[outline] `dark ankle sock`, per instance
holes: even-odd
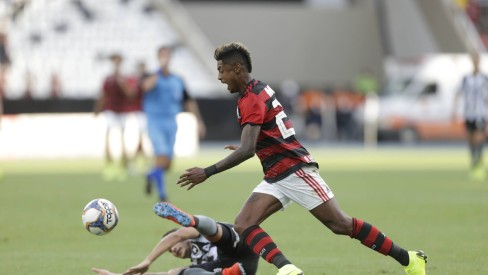
[[[391,249],[389,253],[389,257],[390,256],[399,262],[401,265],[406,266],[409,264],[409,258],[408,251],[400,247],[395,244],[393,244]]]
[[[353,231],[350,238],[354,238],[360,241],[364,245],[386,256],[391,256],[401,264],[405,266],[409,264],[409,259],[408,252],[392,242],[392,240],[374,226],[368,223],[358,219],[353,218]]]
[[[246,229],[241,235],[242,238],[249,247],[256,255],[260,255],[263,259],[270,263],[274,264],[279,268],[280,268],[289,262],[268,234],[262,229],[258,225],[253,225]],[[277,257],[279,257],[276,262],[273,260]]]
[[[284,266],[292,263],[282,254],[277,254],[273,259],[273,264],[279,269]]]

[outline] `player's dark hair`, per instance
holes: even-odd
[[[157,54],[158,52],[158,56],[162,51],[167,50],[170,52],[171,52],[173,48],[170,46],[160,46],[158,49]]]
[[[248,72],[251,73],[252,71],[252,62],[249,50],[242,43],[236,42],[231,42],[222,45],[217,48],[214,53],[214,57],[217,61],[221,60],[225,64],[232,64],[239,63],[245,66]]]
[[[112,53],[109,57],[109,59],[113,61],[117,59],[122,60],[123,58],[121,54],[119,53]]]

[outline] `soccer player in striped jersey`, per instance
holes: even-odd
[[[483,181],[486,177],[486,172],[483,166],[482,159],[482,153],[485,140],[486,117],[488,98],[488,77],[479,71],[479,55],[474,52],[471,56],[473,67],[473,72],[463,78],[461,88],[455,96],[454,111],[457,109],[458,102],[462,95],[464,99],[464,113],[465,125],[467,133],[467,138],[470,151],[471,161],[471,166],[470,177],[475,180]]]
[[[131,96],[132,91],[127,82],[127,78],[122,73],[122,67],[123,59],[122,55],[115,53],[110,56],[110,60],[113,65],[113,72],[108,76],[104,80],[100,97],[96,100],[94,110],[95,116],[102,112],[106,120],[107,126],[105,133],[105,157],[106,167],[104,168],[103,175],[104,179],[108,180],[112,180],[116,179],[121,180],[125,179],[125,166],[127,162],[127,153],[125,147],[124,131],[125,129],[125,117],[123,108],[125,104],[127,97]],[[118,128],[121,131],[120,140],[121,159],[122,165],[119,165],[114,159],[114,155],[111,150],[110,141],[110,136],[113,130]]]
[[[293,201],[305,208],[315,217],[335,234],[345,235],[358,240],[366,246],[384,255],[391,256],[403,266],[407,274],[425,274],[426,255],[421,251],[408,251],[399,246],[374,226],[360,219],[351,217],[341,210],[331,190],[318,173],[318,165],[310,154],[295,137],[295,133],[290,120],[286,115],[273,90],[268,85],[251,77],[252,67],[250,53],[243,44],[232,42],[216,48],[214,56],[217,62],[218,78],[222,83],[226,84],[229,91],[238,95],[237,117],[242,129],[240,146],[225,146],[234,152],[215,164],[205,168],[194,167],[187,170],[180,177],[178,184],[190,189],[216,174],[238,165],[256,154],[260,159],[264,173],[264,179],[254,190],[243,206],[235,221],[235,228],[249,247],[267,261],[278,268],[278,275],[298,275],[304,273],[290,262],[280,250],[272,239],[259,225],[278,210],[286,207]]]

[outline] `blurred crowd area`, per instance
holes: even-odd
[[[123,70],[128,79],[142,75],[154,57],[142,56],[153,52],[159,44],[177,43],[178,38],[175,33],[158,18],[149,16],[155,7],[143,4],[146,1],[118,0],[106,1],[104,9],[93,10],[92,1],[86,0],[55,1],[49,3],[41,1],[21,0],[0,0],[0,62],[1,68],[0,95],[10,100],[38,100],[66,98],[96,98],[99,94],[103,79],[111,70],[107,57],[115,51],[124,57],[124,63],[130,65]],[[365,70],[348,83],[327,85],[312,88],[292,80],[286,80],[281,83],[270,83],[287,111],[294,121],[297,134],[310,141],[316,141],[325,139],[350,141],[363,139],[363,134],[354,116],[356,109],[363,104],[366,93],[375,93],[378,89],[377,78]],[[120,24],[116,18],[106,19],[113,15],[110,9],[116,12],[138,10],[138,16],[147,20],[147,24],[166,31],[165,40],[149,41],[143,37],[136,39],[132,36],[127,37],[114,24]],[[85,43],[87,39],[97,40],[98,36],[88,37],[86,33],[91,31],[93,21],[97,23],[99,36],[105,36],[103,44]],[[66,16],[48,16],[44,13],[62,8]],[[192,82],[201,87],[202,81],[198,81],[199,72],[190,72]],[[86,40],[76,44],[69,42],[79,38]],[[46,17],[35,21],[25,19],[40,16]],[[146,43],[144,48],[133,40],[140,40]],[[185,63],[188,69],[187,60],[181,61],[176,60],[176,65]],[[162,37],[153,33],[148,33],[152,37]],[[126,47],[116,47],[117,42]],[[107,30],[112,30],[110,34],[102,32]],[[146,32],[151,32],[151,28],[147,27]],[[69,4],[63,7],[60,3]],[[217,83],[213,77],[211,81]]]
[[[161,45],[175,46],[173,67],[173,71],[181,75],[186,80],[190,90],[196,93],[213,89],[216,85],[192,51],[181,42],[183,39],[167,17],[158,10],[153,1],[145,0],[106,0],[102,5],[95,0],[0,0],[0,58],[2,69],[2,78],[0,84],[0,91],[6,99],[20,99],[25,98],[42,99],[51,98],[90,99],[98,96],[103,79],[111,69],[109,58],[114,52],[124,56],[124,71],[136,75],[141,64],[146,64],[151,71],[157,67],[156,51]]]
[[[482,41],[486,48],[488,45],[488,0],[454,0],[459,7],[466,12],[469,18],[474,24],[476,28],[480,35]]]
[[[278,97],[288,114],[292,116],[297,135],[309,141],[331,140],[344,141],[357,141],[362,140],[364,136],[362,126],[359,122],[358,111],[360,107],[364,105],[367,94],[376,94],[379,88],[377,78],[366,69],[350,82],[340,85],[330,85],[323,88],[310,88],[302,87],[296,82],[292,80],[285,80],[277,87]]]
[[[61,99],[63,106],[84,101],[82,112],[92,112],[92,101],[100,96],[104,79],[113,71],[109,56],[119,53],[123,58],[122,73],[130,80],[157,69],[156,49],[162,45],[171,45],[175,48],[171,64],[171,71],[183,77],[190,94],[202,105],[203,115],[213,121],[223,116],[214,114],[219,100],[233,108],[233,103],[225,101],[233,99],[217,80],[213,58],[209,57],[211,65],[206,64],[183,35],[188,35],[189,29],[181,32],[170,16],[175,13],[162,12],[163,8],[154,4],[167,1],[135,0],[105,0],[101,6],[97,0],[0,0],[0,100],[5,98],[10,105],[3,106],[8,114],[13,101],[29,102],[21,106],[32,108],[31,100],[37,102]],[[368,94],[378,94],[384,80],[388,84],[392,77],[388,72],[383,75],[375,69],[375,65],[368,61],[357,65],[346,78],[341,70],[341,80],[322,80],[322,76],[331,72],[318,73],[319,81],[308,83],[293,73],[282,78],[293,77],[297,79],[275,79],[271,82],[260,74],[256,74],[257,78],[268,83],[276,92],[288,115],[292,117],[296,134],[310,141],[332,140],[347,141],[359,141],[364,139],[364,103]],[[477,28],[484,43],[488,45],[488,0],[453,0],[469,17]],[[234,117],[219,121],[220,125],[235,124]],[[50,103],[49,107],[59,108],[61,103]],[[213,46],[205,49],[205,54],[214,50]],[[40,112],[57,112],[46,108]]]

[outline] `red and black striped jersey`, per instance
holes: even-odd
[[[139,84],[139,80],[134,77],[129,77],[121,76],[122,80],[126,83],[129,89],[133,90],[134,94],[132,97],[127,96],[124,92],[116,77],[112,75],[106,78],[103,84],[104,102],[103,110],[112,110],[117,113],[122,113],[138,111],[142,111],[142,102],[143,92]]]
[[[285,178],[289,175],[295,172],[305,165],[312,164],[318,166],[309,153],[295,137],[295,132],[291,121],[286,115],[282,106],[276,98],[275,92],[266,84],[260,81],[253,79],[248,85],[244,94],[239,97],[237,109],[237,115],[239,124],[243,127],[247,124],[256,125],[260,125],[261,127],[256,146],[256,153],[259,158],[263,168],[264,178],[267,182],[275,182]]]
[[[103,86],[104,101],[103,110],[110,110],[117,113],[122,112],[122,107],[124,103],[126,97],[124,93],[115,76],[112,75],[107,77],[104,81]]]

